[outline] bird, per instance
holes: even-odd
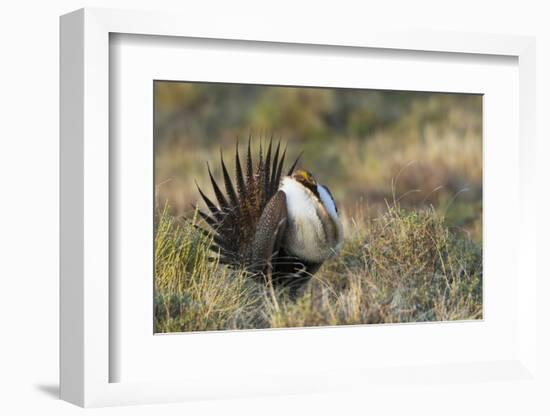
[[[271,137],[264,156],[261,141],[256,163],[252,162],[251,137],[249,137],[244,170],[240,161],[238,139],[235,151],[235,174],[232,180],[220,149],[220,162],[225,193],[215,179],[208,161],[207,170],[216,203],[195,183],[207,210],[192,206],[207,226],[196,225],[199,230],[212,238],[211,249],[218,254],[213,259],[232,268],[246,270],[254,280],[288,289],[290,297],[295,299],[310,279],[319,269],[323,263],[340,252],[343,242],[343,227],[335,200],[327,187],[318,183],[311,172],[296,168],[302,154],[297,157],[284,176],[283,169],[287,148],[281,149],[280,139],[275,147]]]

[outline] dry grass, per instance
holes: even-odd
[[[191,220],[180,224],[165,211],[159,215],[156,234],[155,327],[156,332],[295,327],[336,325],[478,319],[482,318],[482,265],[480,248],[469,240],[447,228],[443,217],[433,209],[406,211],[396,205],[388,208],[387,213],[376,219],[370,219],[361,210],[346,221],[346,241],[343,251],[338,257],[324,265],[307,286],[303,295],[295,302],[290,300],[284,291],[276,292],[269,288],[252,282],[243,271],[233,271],[208,260],[210,242],[195,231]]]
[[[212,243],[191,225],[194,220],[180,223],[163,211],[160,216],[157,226],[155,244],[155,332],[192,331],[225,329],[257,324],[249,316],[257,307],[258,302],[255,293],[258,289],[253,286],[244,272],[233,272],[208,259],[212,254],[208,247]]]

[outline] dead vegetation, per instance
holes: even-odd
[[[295,301],[290,300],[284,291],[276,292],[268,286],[255,283],[248,278],[245,271],[233,271],[208,260],[210,241],[196,232],[190,221],[178,222],[165,211],[159,216],[156,237],[155,332],[172,332],[229,329],[245,329],[435,321],[480,319],[482,315],[482,266],[480,249],[476,244],[447,228],[442,217],[433,209],[406,211],[396,206],[389,207],[385,215],[373,220],[361,214],[346,217],[346,242],[341,254],[333,260],[325,264],[306,287],[304,293]]]

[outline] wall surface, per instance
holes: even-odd
[[[1,73],[0,124],[1,132],[0,171],[2,198],[0,206],[0,313],[3,331],[0,346],[0,413],[8,415],[41,413],[64,415],[80,413],[81,409],[58,400],[58,193],[59,15],[86,6],[185,11],[191,16],[207,16],[212,13],[233,16],[246,15],[255,26],[268,19],[279,22],[282,31],[286,25],[323,25],[329,32],[348,25],[358,27],[383,23],[393,27],[411,27],[537,36],[538,129],[539,238],[539,254],[548,246],[548,220],[542,217],[548,205],[548,167],[544,166],[549,150],[550,131],[545,116],[550,113],[550,35],[546,5],[544,1],[473,1],[447,2],[435,1],[333,2],[300,3],[296,1],[256,2],[233,1],[224,3],[138,0],[38,1],[23,0],[4,3],[0,15]],[[95,414],[108,415],[163,413],[168,414],[307,414],[408,413],[412,410],[426,414],[549,414],[549,405],[541,389],[518,388],[505,382],[476,388],[458,384],[453,395],[435,384],[429,389],[414,388],[403,397],[394,397],[390,389],[384,395],[360,397],[345,393],[302,397],[289,397],[191,403],[185,404],[94,410]],[[539,326],[540,351],[550,351],[549,335]],[[546,377],[550,374],[547,354],[539,354],[540,368]],[[550,317],[548,303],[538,302],[541,314]],[[549,293],[549,282],[544,280],[538,289],[539,294]],[[545,264],[539,255],[539,274]]]

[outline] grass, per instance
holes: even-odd
[[[161,215],[156,229],[155,248],[155,332],[193,331],[225,329],[248,325],[257,325],[254,321],[248,319],[249,313],[257,308],[256,288],[251,285],[245,271],[233,272],[208,259],[213,254],[209,249],[211,241],[196,230],[193,226],[195,219],[180,224],[165,211]]]
[[[231,329],[247,329],[408,322],[480,319],[482,315],[482,264],[480,247],[461,232],[447,227],[444,216],[434,208],[403,210],[398,203],[388,207],[384,214],[371,219],[365,210],[358,210],[352,215],[343,213],[346,237],[344,248],[336,258],[326,263],[306,287],[303,295],[295,301],[290,300],[284,291],[277,291],[248,279],[245,270],[231,270],[209,259],[211,241],[197,232],[194,226],[196,218],[179,222],[166,208],[159,213],[156,226],[155,291],[155,332],[174,332]]]

